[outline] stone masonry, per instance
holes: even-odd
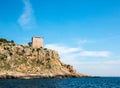
[[[44,46],[44,41],[43,37],[32,37],[32,48],[43,48]]]

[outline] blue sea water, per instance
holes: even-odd
[[[0,79],[0,88],[120,88],[120,77],[102,77],[100,78],[71,78],[55,79]]]

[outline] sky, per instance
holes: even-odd
[[[20,44],[25,44],[32,41],[31,40],[32,36],[40,36],[44,37],[44,44],[46,48],[52,49],[58,51],[61,61],[64,63],[73,65],[74,67],[78,72],[94,76],[120,76],[120,21],[120,0],[0,0],[0,36],[1,38],[5,38],[9,40],[14,40],[15,43]]]

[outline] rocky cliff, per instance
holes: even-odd
[[[49,77],[53,78],[60,77],[86,77],[88,76],[79,73],[75,71],[71,65],[69,65],[63,64],[60,60],[60,58],[57,52],[58,51],[50,50],[52,49],[42,48],[34,49],[34,48],[27,46],[20,45],[16,44],[13,43],[15,42],[10,41],[8,42],[7,40],[3,41],[0,40],[0,78],[38,78]]]

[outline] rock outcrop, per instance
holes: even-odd
[[[71,65],[67,65],[62,63],[58,54],[57,51],[51,50],[52,49],[42,48],[34,49],[34,48],[27,46],[20,45],[16,44],[14,44],[14,42],[7,42],[0,41],[0,78],[46,78],[50,77],[51,78],[55,78],[60,77],[58,78],[69,77],[89,77],[86,75],[81,74],[75,71]]]

